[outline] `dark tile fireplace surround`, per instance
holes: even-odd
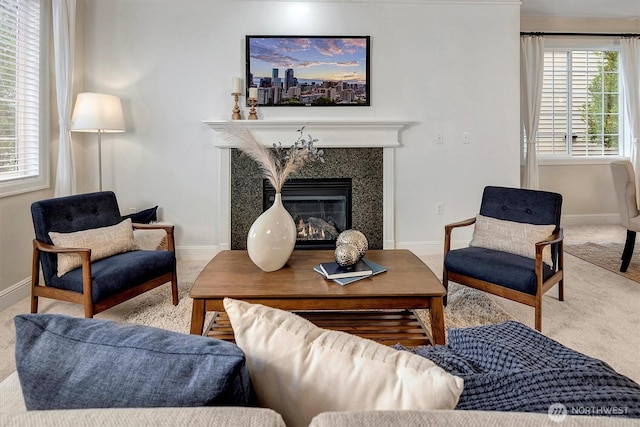
[[[291,178],[297,179],[318,179],[351,178],[351,192],[352,204],[351,208],[352,222],[351,228],[362,231],[367,237],[371,249],[379,249],[383,248],[383,148],[324,148],[324,164],[318,162],[306,165]],[[251,224],[263,211],[263,176],[255,162],[236,149],[231,149],[231,249],[246,249],[246,237]]]

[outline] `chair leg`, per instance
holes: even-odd
[[[538,332],[542,332],[542,303],[541,299],[538,301],[536,301],[535,308],[535,328]]]
[[[627,236],[622,256],[622,264],[619,272],[626,272],[631,260],[633,253],[635,244],[636,236],[636,231],[627,230]]]
[[[34,314],[38,312],[38,297],[32,294],[31,299],[31,313]]]
[[[38,307],[38,296],[35,295],[36,288],[39,284],[40,276],[40,253],[37,247],[36,241],[34,238],[33,243],[32,270],[31,283],[31,313],[33,314],[37,313]]]
[[[443,267],[443,277],[442,282],[443,286],[447,292],[443,298],[443,306],[447,307],[448,293],[448,272],[445,267],[444,269]]]
[[[85,306],[85,311],[84,309],[85,314],[85,318],[93,318],[94,314],[93,307],[89,306],[90,307]]]
[[[558,300],[560,301],[564,301],[564,279],[561,279],[558,283]]]
[[[172,301],[174,306],[177,306],[179,302],[178,297],[178,296],[177,275],[175,269],[174,272],[172,276],[171,284],[172,292]]]
[[[564,257],[563,242],[559,246],[558,263],[557,267],[558,271],[562,271],[562,277],[558,283],[558,297],[559,301],[564,301]]]

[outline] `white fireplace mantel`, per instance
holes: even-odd
[[[399,131],[409,124],[405,121],[368,119],[350,120],[301,120],[221,120],[203,121],[216,132],[216,138],[215,145],[220,148],[233,148],[238,146],[238,142],[229,137],[227,130],[229,126],[241,126],[251,131],[256,139],[267,146],[279,142],[286,146],[291,145],[299,135],[298,131],[304,127],[303,134],[305,138],[310,135],[319,141],[313,145],[320,147],[334,148],[383,147],[400,147]]]
[[[239,147],[239,142],[229,135],[228,127],[239,125],[249,130],[259,142],[269,146],[279,142],[286,146],[292,145],[299,135],[298,130],[304,126],[303,137],[309,135],[318,141],[313,145],[325,148],[383,148],[383,246],[386,250],[395,248],[395,196],[394,192],[395,170],[395,149],[400,147],[400,131],[411,123],[399,120],[355,119],[346,120],[336,119],[304,120],[205,120],[203,123],[211,127],[216,133],[215,146],[221,149],[219,169],[220,190],[218,203],[220,223],[219,234],[219,249],[231,249],[231,158],[230,149]]]

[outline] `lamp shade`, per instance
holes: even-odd
[[[79,132],[101,132],[105,133],[124,132],[125,128],[121,102],[118,96],[104,94],[87,92],[87,93],[78,93],[72,117],[71,130]]]

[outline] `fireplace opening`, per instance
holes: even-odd
[[[339,233],[351,227],[352,220],[351,209],[352,179],[331,178],[329,179],[293,179],[285,182],[282,191],[282,197],[283,205],[292,216],[297,229],[296,249],[330,249],[335,247],[335,242]],[[266,178],[263,182],[263,210],[267,209],[272,205],[275,198],[275,190]]]

